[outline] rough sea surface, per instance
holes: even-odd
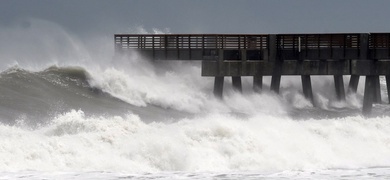
[[[5,179],[175,179],[332,179],[344,179],[389,178],[390,154],[390,130],[389,105],[383,104],[374,106],[374,114],[371,118],[360,115],[362,94],[349,95],[346,102],[338,102],[328,88],[332,78],[322,77],[314,77],[324,81],[314,81],[315,97],[320,107],[313,107],[303,96],[297,84],[297,77],[287,77],[288,82],[283,83],[281,96],[265,90],[259,94],[251,92],[250,79],[244,79],[243,83],[247,85],[243,94],[232,91],[227,78],[225,96],[223,100],[214,99],[212,95],[212,78],[199,77],[200,68],[196,63],[173,63],[169,66],[154,72],[155,65],[150,64],[150,69],[136,70],[129,72],[111,67],[98,72],[82,67],[62,67],[52,66],[40,71],[32,71],[16,67],[9,68],[0,74],[1,107],[0,144],[0,178]],[[179,68],[187,69],[186,73],[174,70]],[[387,97],[383,92],[384,103]]]
[[[6,32],[21,42],[38,42],[42,43],[7,45],[1,56],[0,71],[0,179],[390,179],[390,109],[385,82],[381,78],[382,98],[383,104],[374,104],[372,116],[361,116],[364,77],[362,77],[356,94],[348,94],[345,101],[337,101],[332,76],[313,76],[312,81],[316,108],[303,96],[300,77],[283,75],[279,95],[269,91],[270,77],[264,77],[264,84],[262,93],[252,92],[252,77],[243,77],[243,94],[233,91],[230,78],[226,76],[223,101],[212,96],[214,78],[201,76],[200,62],[163,61],[151,62],[133,53],[129,56],[97,56],[98,52],[90,52],[55,27],[51,27],[53,32],[42,31],[36,25],[45,26],[45,22],[37,22],[28,30]],[[112,46],[112,37],[103,43]],[[18,63],[9,63],[12,58],[18,59]],[[23,48],[13,53],[7,53],[16,48]],[[350,77],[344,76],[345,87]],[[58,59],[56,63],[43,58]],[[108,48],[94,47],[103,51]]]

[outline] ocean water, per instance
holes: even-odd
[[[98,54],[103,51],[92,51],[56,26],[46,22],[38,21],[29,29],[14,30],[0,33],[0,35],[18,33],[26,34],[34,42],[21,47],[26,49],[25,53],[3,52],[0,79],[0,179],[375,179],[390,179],[390,108],[387,104],[385,81],[381,80],[383,104],[374,105],[372,117],[361,116],[364,77],[356,94],[348,94],[346,101],[336,101],[332,77],[313,76],[312,81],[316,107],[303,97],[301,88],[300,77],[283,77],[280,96],[269,91],[270,77],[264,77],[264,90],[254,94],[250,77],[243,78],[244,94],[232,91],[230,78],[225,78],[224,100],[215,99],[212,94],[213,78],[200,76],[200,62],[151,62],[134,53],[130,56],[114,56],[112,48],[112,38],[99,40],[103,45],[98,50],[105,49],[112,54]],[[27,50],[37,43],[41,46],[33,51]],[[42,34],[41,26],[52,30]],[[8,48],[12,50],[20,46],[11,44]],[[55,49],[63,46],[66,52]],[[347,75],[344,80],[348,83]]]

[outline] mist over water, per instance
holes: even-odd
[[[281,94],[277,95],[269,91],[270,77],[264,77],[263,93],[252,92],[252,78],[243,78],[244,94],[232,91],[230,78],[225,77],[224,100],[215,99],[212,94],[213,77],[201,77],[200,62],[167,61],[161,62],[150,62],[134,52],[129,56],[115,56],[112,36],[83,39],[71,35],[54,23],[33,19],[29,19],[21,26],[1,30],[0,55],[1,60],[0,89],[0,140],[0,170],[5,171],[76,171],[143,172],[243,172],[252,171],[262,173],[301,170],[321,170],[328,169],[384,167],[390,166],[390,128],[389,108],[385,105],[374,106],[375,117],[365,118],[360,115],[363,95],[363,81],[359,85],[358,92],[347,96],[347,100],[343,103],[336,100],[332,77],[312,76],[313,91],[317,107],[313,106],[302,94],[300,77],[282,77]],[[382,100],[387,99],[387,95],[382,91]],[[349,77],[345,77],[344,82],[348,82]]]

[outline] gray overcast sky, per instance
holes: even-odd
[[[169,28],[171,33],[298,33],[337,32],[390,32],[390,1],[386,0],[286,0],[177,0],[127,0],[45,0],[1,0],[0,5],[0,27],[14,26],[21,23],[28,18],[41,19],[56,23],[68,31],[82,36],[91,33],[103,33],[107,34],[120,33],[133,33],[129,30],[141,25],[147,30],[154,28],[162,29]]]
[[[36,0],[0,0],[0,71],[14,64],[30,68],[34,67],[38,69],[54,62],[61,64],[72,64],[93,61],[110,62],[114,55],[113,34],[118,33],[141,33],[140,29],[147,32],[153,32],[153,28],[172,33],[256,33],[260,34],[277,33],[331,33],[390,32],[390,0],[157,0]]]

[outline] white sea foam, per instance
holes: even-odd
[[[92,179],[96,180],[117,179],[138,179],[142,180],[147,179],[169,180],[173,179],[210,180],[227,180],[225,179],[234,180],[239,180],[243,179],[247,180],[270,179],[290,179],[294,180],[309,179],[338,179],[353,180],[364,179],[362,180],[371,179],[390,179],[388,172],[390,169],[389,167],[376,167],[374,168],[346,169],[333,169],[314,171],[288,171],[288,170],[281,172],[266,173],[241,171],[215,172],[168,172],[146,173],[129,173],[107,172],[98,171],[86,172],[51,172],[29,171],[6,173],[0,173],[0,178],[9,179],[26,179],[30,180],[53,179]]]
[[[341,168],[354,168],[390,165],[390,121],[389,117],[365,119],[359,116],[334,119],[326,119],[298,121],[283,117],[264,115],[256,115],[247,118],[215,113],[189,119],[183,119],[174,123],[154,123],[146,124],[135,115],[130,114],[125,117],[86,117],[82,111],[74,110],[54,118],[51,124],[32,130],[25,127],[0,125],[0,132],[0,169],[7,171],[35,170],[40,171],[97,171],[130,172],[189,171],[238,171],[236,170],[267,172],[272,171]]]
[[[173,122],[163,122],[164,117],[156,118],[153,123],[146,123],[136,114],[129,114],[121,116],[86,116],[82,110],[74,110],[58,115],[42,127],[32,129],[22,122],[30,119],[23,118],[14,126],[0,125],[0,170],[5,171],[72,171],[153,172],[231,172],[238,171],[275,172],[296,172],[322,169],[359,168],[383,166],[390,166],[390,117],[366,118],[359,116],[349,116],[337,118],[323,118],[311,119],[307,117],[300,121],[292,119],[289,115],[290,111],[313,109],[313,105],[302,95],[300,77],[283,77],[280,96],[269,91],[269,78],[265,78],[264,91],[260,94],[252,92],[248,79],[244,79],[244,94],[234,92],[231,87],[231,80],[226,78],[223,101],[212,97],[213,78],[200,76],[200,64],[179,62],[150,63],[135,53],[131,56],[108,59],[106,55],[101,59],[92,53],[86,53],[86,59],[76,65],[84,67],[90,75],[90,84],[133,105],[146,108],[150,105],[193,113],[194,117],[177,119]],[[313,91],[317,108],[328,111],[339,108],[357,109],[362,106],[362,82],[356,95],[348,95],[346,102],[336,101],[332,77],[312,77]],[[61,31],[60,35],[76,45],[72,52],[85,52],[83,46],[69,39],[69,36]],[[64,66],[75,64],[79,57],[62,57],[69,60],[61,59]],[[57,58],[49,53],[48,63]],[[39,33],[34,28],[23,31]],[[52,42],[53,49],[59,46]],[[47,67],[43,61],[40,66]]]

